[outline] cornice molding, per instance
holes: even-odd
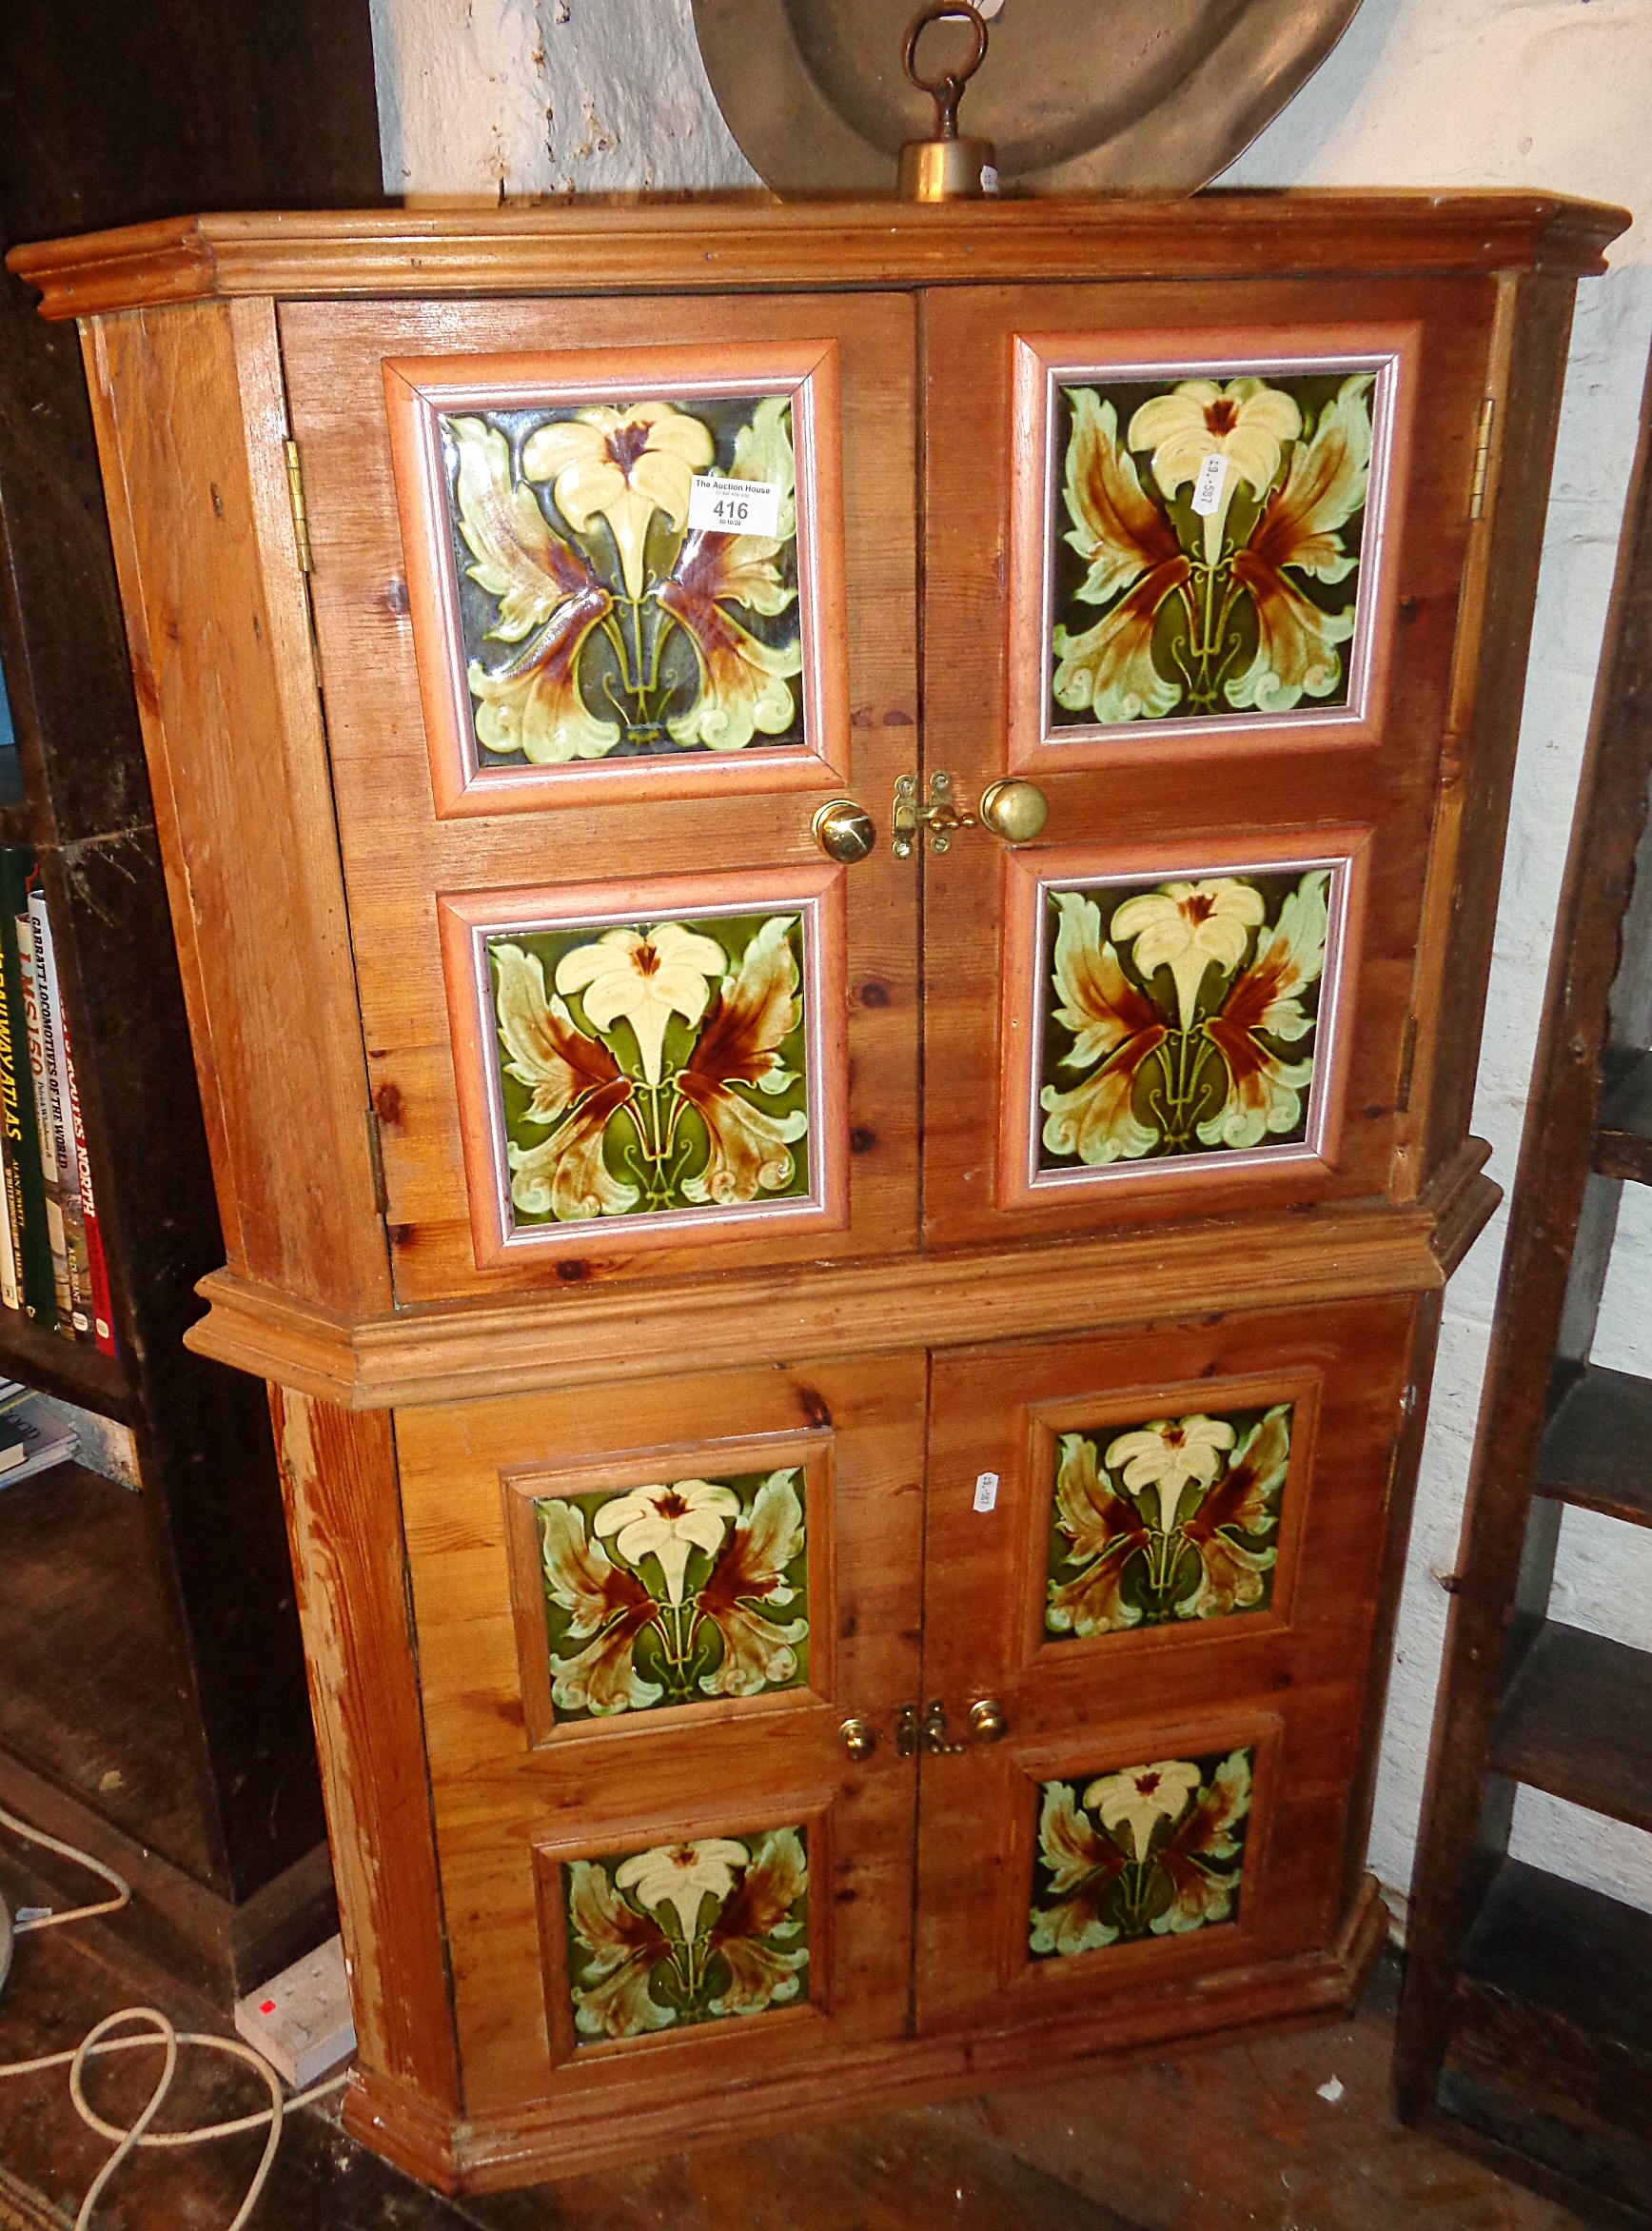
[[[1603,250],[1630,222],[1626,209],[1565,197],[1488,191],[1354,192],[1295,189],[1272,193],[1206,193],[1190,199],[1120,195],[917,207],[889,200],[777,202],[765,196],[581,197],[532,207],[453,207],[332,213],[200,215],[12,248],[8,266],[40,293],[46,317],[63,320],[180,302],[272,297],[808,289],[812,287],[1360,274],[1550,267],[1578,274],[1603,270]]]

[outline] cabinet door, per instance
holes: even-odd
[[[895,1707],[917,1694],[924,1359],[919,1353],[822,1366],[658,1379],[580,1395],[531,1396],[398,1414],[397,1431],[433,1801],[468,2112],[482,2118],[541,2107],[562,2128],[630,2103],[661,2138],[701,2126],[708,2094],[900,2034],[908,2020],[915,1764],[895,1751]],[[864,1718],[878,1742],[863,1763],[847,1754],[839,1727]]]
[[[929,301],[924,339],[925,775],[969,810],[1002,777],[1035,783],[1050,805],[1036,839],[1011,848],[972,828],[925,857],[925,1233],[942,1243],[1388,1191],[1443,738],[1449,732],[1453,652],[1494,297],[1489,281],[1406,281],[964,290]]]
[[[1115,2043],[1162,2033],[1153,2002],[1179,1994],[1217,2005],[1225,1973],[1331,1950],[1349,1909],[1362,1854],[1369,1761],[1360,1755],[1393,1440],[1399,1427],[1415,1303],[1408,1296],[1024,1348],[953,1352],[934,1359],[928,1499],[925,1686],[962,1749],[923,1761],[915,1997],[921,2029],[1092,2021]],[[969,1710],[990,1698],[1007,1730],[992,1745],[971,1732]]]
[[[410,1302],[552,1281],[703,1269],[901,1250],[915,1236],[916,888],[884,842],[852,868],[826,859],[811,831],[819,805],[850,791],[879,816],[915,737],[913,307],[901,297],[285,305],[280,329],[313,551],[313,603],[371,1090],[380,1119],[397,1293]]]

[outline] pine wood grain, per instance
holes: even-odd
[[[471,2118],[443,2142],[425,2131],[431,2164],[449,2188],[488,2192],[543,2178],[600,2169],[651,2153],[817,2124],[867,2104],[913,2105],[969,2093],[993,2081],[1025,2082],[1030,2063],[1048,2071],[1070,2063],[1150,2055],[1172,2040],[1254,2036],[1277,2027],[1335,2018],[1354,2004],[1386,1931],[1386,1908],[1368,1876],[1350,1921],[1330,1950],[1167,1979],[1104,2009],[1070,2010],[1034,2029],[993,2032],[973,2040],[915,2037],[890,2047],[823,2053],[811,2070],[764,2073],[711,2106],[692,2094],[672,2101],[629,2103],[619,2118],[598,2097],[575,2111],[548,2108]],[[403,2126],[410,2146],[400,2157],[418,2172],[418,2131],[411,2122]]]
[[[280,446],[285,426],[272,309],[251,302],[187,314],[147,313],[95,333],[87,357],[148,755],[226,1247],[232,1265],[304,1295],[360,1306],[389,1299],[383,1231],[375,1213],[365,1131],[366,1088],[303,580],[298,571]]]
[[[460,379],[467,359],[534,351],[554,337],[563,366],[589,352],[596,379],[611,377],[615,350],[696,347],[702,371],[720,343],[748,381],[765,341],[774,346],[778,389],[800,344],[836,344],[844,487],[820,490],[821,513],[843,515],[852,792],[884,831],[895,778],[912,758],[916,719],[912,306],[903,298],[800,298],[777,302],[594,300],[488,305],[290,306],[282,310],[283,352],[308,500],[317,635],[369,1069],[381,1118],[397,1293],[404,1302],[540,1285],[559,1273],[526,1248],[479,1269],[459,1136],[458,1091],[438,938],[438,896],[481,905],[482,893],[672,878],[688,912],[697,879],[724,904],[743,876],[820,869],[810,815],[838,782],[821,766],[813,792],[766,788],[760,770],[707,798],[675,797],[670,763],[655,794],[639,760],[609,796],[582,774],[571,803],[547,780],[532,810],[439,819],[433,796],[384,397],[384,360],[444,358]],[[687,1218],[669,1235],[674,1268],[700,1269],[910,1249],[915,1222],[916,881],[883,842],[841,878],[847,922],[847,1000],[822,1018],[826,1043],[846,1023],[846,1120],[819,1144],[849,1180],[849,1230],[838,1239],[754,1213],[735,1234]],[[580,1279],[635,1278],[659,1271],[656,1245],[611,1216],[554,1234],[557,1254],[575,1255]],[[821,660],[842,659],[842,643],[816,645]]]
[[[405,2096],[439,2125],[458,2113],[461,2096],[445,1964],[444,1925],[434,1848],[392,1433],[388,1417],[364,1419],[272,1387],[271,1412],[285,1493],[345,1952],[350,1968],[360,2069],[385,2097]],[[353,2125],[371,2143],[371,2114],[351,2100]]]
[[[723,203],[373,219],[211,219],[19,256],[59,314],[105,309],[88,338],[218,1181],[231,1214],[230,1259],[191,1344],[272,1379],[363,2050],[349,2122],[393,2158],[448,2183],[493,2184],[1059,2059],[1344,2004],[1382,1925],[1360,1859],[1381,1703],[1369,1662],[1392,1614],[1439,1289],[1497,1197],[1465,1127],[1559,367],[1575,271],[1593,266],[1620,213],[1524,196],[1293,196],[930,211]],[[763,1226],[650,1257],[616,1220],[559,1236],[553,1259],[478,1267],[454,1066],[493,1049],[446,1001],[438,925],[593,885],[773,898],[776,875],[820,875],[808,792],[726,779],[698,796],[630,766],[610,805],[592,768],[564,802],[472,813],[432,780],[408,545],[430,523],[398,503],[384,368],[534,361],[707,363],[718,350],[836,365],[842,425],[844,598],[851,790],[880,826],[877,851],[838,878],[848,915],[841,1060],[851,1220],[839,1237]],[[1121,1183],[1081,1204],[1002,1208],[994,1170],[1008,873],[979,830],[903,862],[886,845],[895,777],[947,769],[965,806],[1008,764],[1014,336],[1255,334],[1260,354],[1377,326],[1405,358],[1374,672],[1362,731],[1303,744],[1256,728],[1192,766],[1142,732],[1125,755],[1050,775],[1051,824],[1025,860],[1125,856],[1170,876],[1177,848],[1254,845],[1253,860],[1356,856],[1340,1116],[1320,1158],[1185,1194]],[[715,1476],[766,1448],[808,1472],[816,1651],[805,1688],[575,1723],[556,1720],[534,1504],[590,1483]],[[1052,1436],[1060,1426],[1280,1399],[1296,1405],[1273,1599],[1266,1611],[1052,1646],[1042,1637]],[[572,2028],[560,1870],[569,1860],[788,1822],[809,1826],[810,1994],[768,2016],[590,2046]],[[1237,1922],[1101,1955],[1028,1964],[1035,1781],[1239,1745],[1256,1757],[1247,1871]],[[903,1759],[893,1740],[902,1706],[942,1705],[954,1738],[984,1693],[1009,1712],[1005,1743]],[[1487,365],[1508,404],[1488,524],[1467,517]],[[281,470],[285,383],[309,508],[315,650]],[[363,1118],[369,1091],[384,1150],[389,1244],[375,1214]],[[836,1730],[853,1710],[878,1733],[871,1760],[850,1763]],[[969,1500],[982,1469],[1006,1486],[991,1517]]]
[[[1367,193],[1317,189],[1283,195],[1210,193],[1191,199],[1124,196],[914,207],[895,201],[778,205],[760,195],[580,201],[550,210],[411,211],[193,217],[11,250],[10,268],[44,292],[48,316],[79,317],[149,302],[252,295],[444,293],[755,287],[766,290],[806,285],[934,284],[1263,272],[1483,270],[1541,265],[1578,271],[1601,270],[1603,247],[1629,223],[1623,208],[1552,196],[1471,190]]]
[[[924,2029],[1010,2022],[1038,2006],[1132,1990],[1180,1959],[1203,1966],[1302,1951],[1333,1936],[1344,1921],[1349,1798],[1361,1753],[1364,1689],[1385,1539],[1388,1450],[1408,1359],[1412,1304],[1393,1300],[1295,1313],[1206,1313],[1200,1324],[1161,1322],[1140,1334],[945,1352],[934,1358],[926,1538],[925,1696],[942,1700],[961,1756],[926,1761],[919,1866],[917,1968],[920,2022]],[[1280,1500],[1279,1555],[1268,1609],[1079,1638],[1045,1632],[1046,1588],[1059,1435],[1069,1431],[1257,1409],[1292,1404],[1290,1466]],[[1038,1780],[1244,1746],[1260,1747],[1238,1921],[1185,1937],[1032,1962],[1026,1949]],[[1009,1733],[989,1749],[966,1736],[968,1706],[984,1695],[1001,1703]],[[991,1513],[974,1509],[974,1479],[988,1470],[1000,1479]]]
[[[926,299],[923,363],[926,574],[950,585],[925,615],[925,766],[946,768],[966,802],[1011,768],[1009,727],[1030,685],[978,648],[1014,633],[1024,662],[1040,631],[1027,605],[1043,592],[1025,563],[1010,578],[1016,514],[1043,513],[1044,453],[1024,425],[1011,442],[980,443],[979,422],[1011,427],[1015,351],[1031,334],[1042,357],[1096,340],[1103,357],[1172,362],[1198,347],[1198,333],[1255,332],[1254,359],[1352,346],[1375,325],[1405,333],[1418,401],[1415,441],[1406,441],[1404,409],[1392,465],[1394,523],[1378,628],[1391,639],[1392,685],[1374,701],[1371,748],[1282,721],[1186,746],[1155,743],[1150,721],[1127,738],[1115,763],[1072,766],[1054,750],[1022,752],[1016,762],[1045,789],[1052,812],[1041,838],[1007,859],[983,831],[969,831],[925,863],[925,1237],[936,1245],[1163,1215],[1162,1187],[1189,1191],[1182,1213],[1244,1214],[1278,1200],[1356,1197],[1386,1189],[1406,1015],[1422,929],[1422,896],[1468,530],[1467,495],[1495,291],[1485,280],[962,289]],[[1211,852],[1264,860],[1340,825],[1371,831],[1365,931],[1347,960],[1347,990],[1359,1017],[1341,1097],[1341,1141],[1333,1163],[1227,1171],[1218,1155],[1130,1164],[1130,1178],[1068,1184],[1034,1204],[993,1118],[998,1083],[1025,1097],[1026,1037],[1013,1054],[1013,1025],[1034,988],[1005,983],[1005,1020],[994,1029],[1001,976],[1029,958],[1005,942],[1006,885],[1054,851],[1105,873],[1111,853],[1126,841],[1168,878]],[[1483,995],[1485,967],[1462,997]]]
[[[468,2115],[502,2114],[541,2101],[657,2103],[691,2089],[703,2093],[902,2032],[907,2007],[915,1763],[895,1754],[895,1708],[918,1692],[925,1357],[909,1354],[652,1381],[614,1396],[543,1395],[400,1413],[397,1430],[425,1723]],[[827,1648],[810,1658],[808,1688],[563,1724],[550,1741],[533,1742],[524,1715],[522,1653],[533,1631],[541,1666],[548,1650],[537,1538],[508,1522],[523,1494],[582,1491],[594,1475],[620,1484],[732,1473],[768,1467],[816,1449],[805,1509],[809,1557],[820,1570]],[[810,1969],[806,2003],[757,2022],[725,2021],[639,2043],[575,2044],[565,1982],[560,1869],[563,1859],[798,1823],[810,1821]],[[869,1717],[880,1740],[864,1767],[847,1759],[836,1729],[851,1713]]]
[[[1436,1290],[1497,1205],[1499,1190],[1479,1173],[1487,1148],[1472,1140],[1428,1201],[1409,1210],[1343,1206],[1250,1219],[1242,1250],[1219,1245],[1213,1221],[1062,1240],[1011,1253],[977,1248],[890,1265],[815,1266],[785,1277],[726,1275],[716,1282],[661,1280],[646,1289],[590,1289],[572,1281],[552,1294],[502,1303],[416,1309],[358,1320],[305,1305],[223,1272],[201,1282],[211,1308],[187,1337],[201,1352],[356,1409],[386,1407],[590,1384],[631,1384],[656,1376],[691,1323],[693,1360],[705,1366],[737,1364],[755,1355],[845,1354],[910,1339],[914,1325],[938,1345],[1060,1332],[1078,1321],[1096,1331],[1256,1301],[1259,1264],[1268,1298],[1279,1305]]]

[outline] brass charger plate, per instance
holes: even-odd
[[[1217,174],[1270,120],[1325,58],[1358,9],[1359,0],[1001,0],[985,63],[965,92],[960,128],[993,141],[1005,188],[1040,194],[1106,189],[1192,191]],[[901,62],[903,35],[917,0],[693,0],[697,35],[715,96],[742,153],[778,194],[893,190],[900,145],[934,133],[932,104],[906,82]],[[926,32],[921,64],[929,74],[968,51],[968,28],[947,24]]]

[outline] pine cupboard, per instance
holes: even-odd
[[[1536,197],[1296,195],[949,208],[703,204],[496,214],[198,219],[15,252],[49,316],[80,319],[228,1254],[191,1343],[270,1383],[361,2041],[350,2126],[426,2179],[478,2188],[1131,2046],[1346,2006],[1382,1928],[1363,1860],[1383,1684],[1444,1281],[1496,1201],[1467,1125],[1548,474],[1574,288],[1624,221],[1620,211]]]

